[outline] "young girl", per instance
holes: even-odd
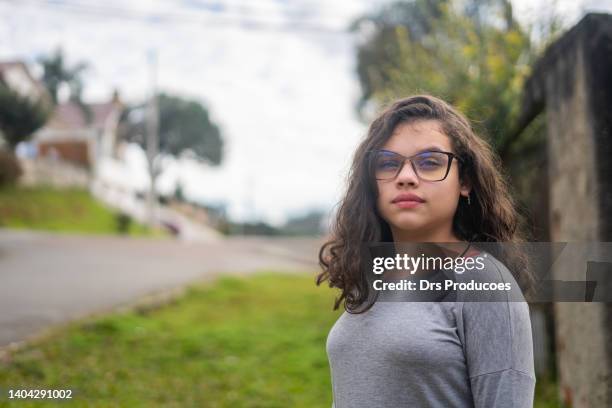
[[[518,280],[524,289],[530,280],[525,268],[525,258],[517,251],[508,251],[506,244],[521,242],[518,232],[518,216],[500,170],[500,163],[487,142],[476,136],[466,118],[446,102],[428,95],[418,95],[395,101],[371,123],[366,139],[357,148],[349,175],[347,192],[340,204],[332,230],[332,239],[322,246],[319,257],[323,272],[317,277],[317,285],[328,279],[330,286],[342,290],[334,309],[344,300],[345,311],[330,330],[326,344],[331,370],[334,408],[463,407],[532,407],[535,383],[531,328],[527,304],[523,301],[469,302],[460,300],[449,302],[369,302],[373,289],[366,278],[363,263],[368,255],[363,248],[363,243],[478,243],[505,243],[496,251],[487,251],[486,272],[516,286]],[[485,253],[471,250],[466,256]]]

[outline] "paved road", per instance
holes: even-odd
[[[249,273],[264,269],[293,271],[317,271],[317,251],[322,241],[314,239],[260,238],[235,238],[208,243],[194,243],[165,239],[126,238],[107,236],[95,237],[0,229],[0,348],[27,338],[54,324],[126,304],[144,295],[179,287],[192,281],[210,279],[222,273]]]

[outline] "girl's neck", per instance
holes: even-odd
[[[394,242],[464,242],[460,239],[451,230],[445,230],[423,231],[416,232],[412,231],[400,230],[392,228],[392,233]]]

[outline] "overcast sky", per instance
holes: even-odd
[[[355,72],[355,38],[342,31],[352,19],[375,8],[385,1],[349,0],[182,0],[108,0],[104,2],[75,0],[34,0],[0,1],[0,60],[20,59],[32,65],[38,56],[51,53],[59,46],[63,48],[69,64],[85,61],[91,66],[85,77],[85,100],[89,102],[106,101],[116,87],[125,102],[141,102],[150,92],[149,52],[156,49],[158,61],[158,83],[161,90],[196,99],[205,104],[221,128],[225,142],[225,159],[221,168],[209,168],[188,160],[172,164],[160,180],[160,189],[170,191],[179,178],[189,198],[207,203],[225,203],[231,217],[238,220],[246,218],[259,219],[278,225],[288,216],[314,209],[329,211],[340,198],[352,151],[366,131],[366,125],[359,122],[353,111],[360,91]],[[146,185],[146,176],[143,153],[133,147],[129,152],[131,172],[128,176],[132,183]],[[587,10],[595,9],[589,1],[558,1],[569,22],[575,22]],[[523,18],[533,18],[550,0],[538,2],[522,0],[514,2],[517,14]],[[598,2],[598,8],[611,10],[610,1]]]

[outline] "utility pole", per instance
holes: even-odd
[[[148,61],[149,59],[151,93],[147,108],[146,145],[150,183],[149,193],[147,197],[147,207],[150,226],[155,227],[157,223],[156,211],[157,207],[157,196],[155,186],[158,170],[158,139],[159,119],[157,89],[157,53],[156,49],[149,50]]]

